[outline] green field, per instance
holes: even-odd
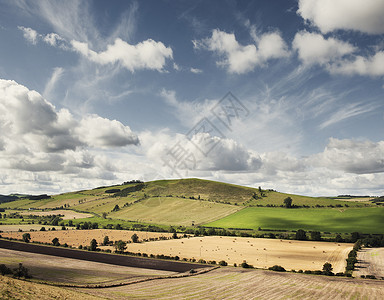
[[[111,223],[129,221],[149,224],[182,226],[203,225],[227,228],[244,228],[256,230],[260,227],[268,229],[286,229],[291,230],[300,229],[336,232],[351,232],[356,231],[374,233],[380,233],[380,228],[384,225],[382,215],[383,207],[378,206],[367,200],[367,202],[347,201],[322,197],[312,197],[282,193],[271,190],[263,190],[219,182],[197,179],[181,179],[177,180],[160,180],[145,183],[144,187],[139,190],[132,189],[137,183],[98,188],[94,189],[54,195],[50,199],[36,200],[21,199],[11,202],[0,204],[0,208],[16,210],[64,208],[91,213],[97,218],[106,212],[108,220],[101,219],[103,224],[107,222]],[[281,207],[286,197],[291,197],[294,205],[302,208],[285,209]],[[121,194],[105,193],[110,189],[124,189],[129,188],[126,193]],[[6,219],[2,221],[7,224],[21,221]],[[121,209],[114,211],[116,205]]]
[[[231,214],[239,210],[241,207],[237,206],[212,202],[187,199],[170,197],[155,197],[151,198],[148,198],[129,207],[124,208],[116,212],[109,213],[108,217],[129,220],[159,224],[191,226],[193,220],[196,225],[209,222]]]
[[[257,230],[260,227],[264,229],[280,229],[295,230],[299,229],[334,232],[347,232],[376,233],[384,233],[384,208],[371,207],[363,208],[335,209],[289,209],[283,208],[249,207],[231,215],[204,225],[209,227],[232,228],[245,228]]]

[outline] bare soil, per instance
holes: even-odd
[[[384,248],[364,248],[359,251],[357,256],[358,262],[355,266],[355,270],[353,273],[354,276],[359,277],[362,275],[373,275],[377,278],[384,278]]]

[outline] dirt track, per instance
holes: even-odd
[[[53,247],[9,241],[0,239],[0,248],[43,254],[77,259],[111,264],[116,265],[141,268],[160,270],[175,272],[186,272],[192,269],[204,268],[208,266],[198,264],[186,263],[173,261],[169,261],[135,257],[123,255],[118,255],[95,252],[84,251],[58,247]]]

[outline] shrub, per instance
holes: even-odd
[[[273,271],[284,272],[286,271],[285,268],[279,265],[275,265],[273,266],[268,268],[268,269]]]
[[[222,260],[219,262],[220,267],[221,266],[227,266],[228,264],[226,261]]]

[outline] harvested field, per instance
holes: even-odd
[[[75,299],[90,300],[101,299],[98,297],[92,296],[78,291],[74,291],[67,289],[40,284],[23,281],[4,276],[0,276],[0,299],[37,299],[41,300],[56,299]]]
[[[354,276],[359,277],[362,275],[373,275],[377,278],[384,278],[384,248],[364,248],[359,251],[357,256],[358,262],[356,265],[355,271],[353,273]]]
[[[138,252],[150,254],[161,254],[175,256],[177,255],[182,258],[190,258],[218,261],[223,260],[232,265],[235,263],[240,264],[244,261],[258,268],[266,268],[276,265],[280,265],[289,270],[321,270],[324,263],[329,262],[331,263],[335,272],[341,272],[345,271],[345,260],[353,245],[340,243],[285,240],[271,239],[228,237],[222,237],[213,236],[209,237],[198,237],[134,244],[129,244],[127,250],[133,252]]]
[[[0,225],[0,230],[3,231],[2,235],[5,236],[4,232],[18,232],[19,230],[26,231],[32,231],[36,230],[37,231],[41,229],[41,227],[45,227],[47,231],[49,229],[55,228],[56,230],[61,229],[61,226],[55,226],[36,224],[19,224],[17,225]],[[24,233],[21,233],[21,237],[22,235]]]
[[[63,215],[62,219],[64,220],[73,219],[88,218],[94,216],[91,214],[83,213],[75,212],[77,211],[65,210],[54,210],[52,211],[29,211],[23,212],[20,214],[25,215],[34,215],[39,216],[58,215]]]
[[[0,239],[0,248],[18,251],[35,253],[82,260],[109,264],[123,266],[168,271],[184,273],[192,269],[207,268],[208,266],[201,264],[172,261],[136,257],[132,256],[102,253],[94,251],[89,251],[69,249],[64,247],[43,246],[30,243],[17,242]]]
[[[111,299],[269,299],[322,299],[326,300],[333,299],[384,299],[384,284],[380,281],[373,281],[301,274],[283,273],[259,270],[247,270],[240,268],[225,267],[197,276],[183,278],[165,279],[106,289],[76,289],[87,293]]]
[[[0,248],[0,264],[4,264],[11,268],[16,268],[20,262],[28,269],[34,280],[41,280],[53,282],[72,284],[109,284],[134,281],[141,279],[178,274],[173,272],[113,265],[68,258],[58,257],[54,256],[3,249]]]
[[[77,247],[80,245],[85,246],[89,246],[92,239],[96,239],[99,244],[103,243],[104,237],[108,236],[110,241],[116,241],[120,240],[127,241],[131,241],[131,236],[135,233],[139,236],[139,240],[154,238],[169,238],[173,235],[170,233],[145,232],[139,231],[115,230],[102,229],[94,229],[90,230],[65,230],[47,231],[43,232],[39,231],[34,232],[30,232],[31,237],[31,241],[47,243],[51,243],[56,236],[61,244],[67,243],[70,246]],[[4,232],[1,236],[9,238],[21,239],[24,232]]]

